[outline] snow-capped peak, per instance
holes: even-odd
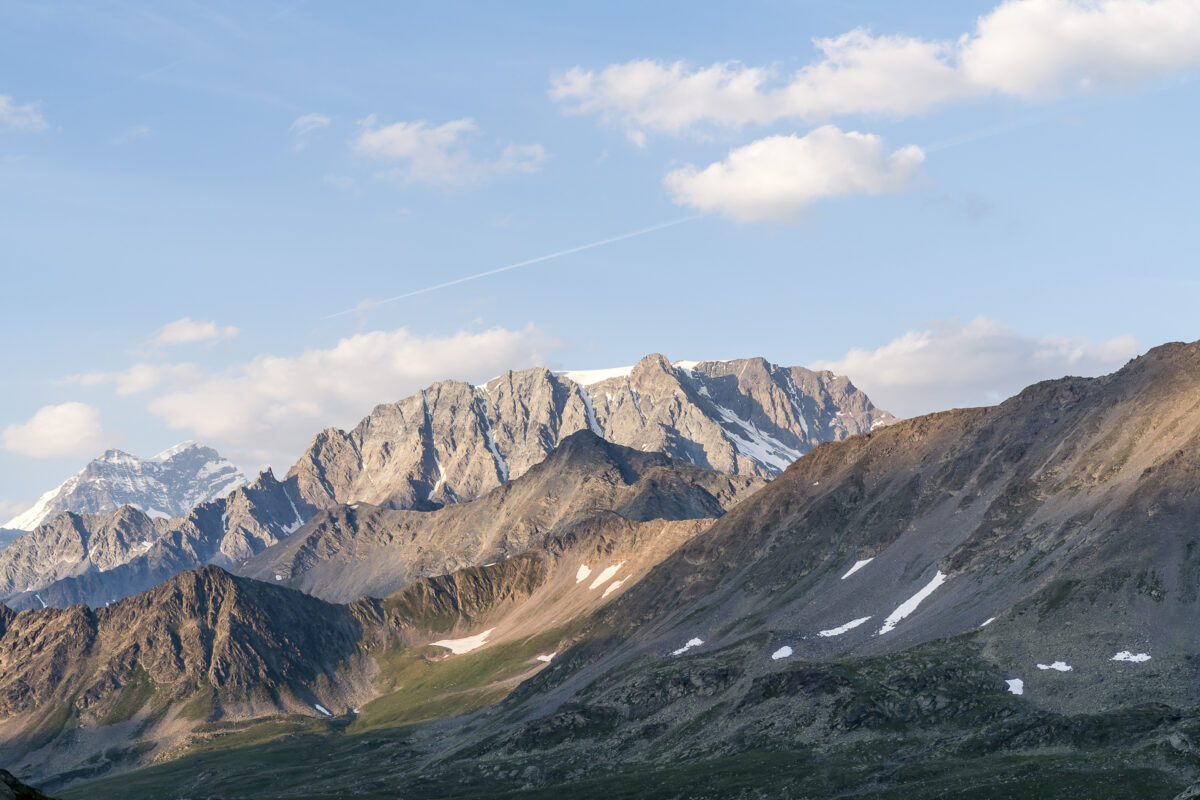
[[[143,459],[116,449],[108,450],[58,487],[42,495],[32,507],[5,523],[2,527],[31,530],[65,512],[92,514],[110,512],[125,504],[145,510],[153,516],[171,517],[185,514],[198,504],[223,496],[246,483],[246,479],[237,467],[214,450],[192,441],[187,441],[170,448],[149,459]]]

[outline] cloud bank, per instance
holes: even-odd
[[[1114,371],[1139,352],[1139,344],[1131,335],[1118,336],[1106,342],[1047,336],[1027,336],[981,316],[969,322],[950,320],[934,322],[908,332],[877,349],[852,349],[839,360],[813,363],[813,369],[827,369],[850,377],[878,406],[905,417],[953,408],[995,404],[1038,381],[1071,375],[1093,376]]]
[[[480,332],[465,331],[441,337],[415,335],[404,329],[370,332],[343,338],[330,348],[309,350],[295,356],[262,355],[224,370],[210,372],[191,364],[137,364],[122,372],[89,374],[68,379],[90,385],[111,383],[119,394],[147,394],[146,407],[169,427],[214,446],[236,460],[255,465],[269,463],[282,470],[290,466],[318,431],[330,426],[352,427],[378,403],[397,401],[438,380],[453,378],[478,382],[511,368],[546,363],[543,354],[558,344],[531,326],[518,330],[494,328]]]
[[[80,402],[68,402],[56,405],[48,405],[41,408],[27,422],[6,426],[0,436],[4,450],[35,458],[52,458],[94,456],[104,448],[104,433],[98,409]]]
[[[609,65],[597,71],[576,67],[551,79],[550,96],[570,114],[593,114],[624,128],[634,143],[644,144],[646,131],[677,136],[705,125],[732,128],[751,124],[764,125],[787,119],[817,121],[850,114],[915,115],[946,104],[995,94],[1037,101],[1072,92],[1124,86],[1157,78],[1200,65],[1200,6],[1193,0],[1008,0],[977,20],[974,30],[951,41],[934,41],[903,35],[876,35],[863,28],[813,42],[821,58],[782,78],[773,68],[722,62],[698,68],[646,59]]]

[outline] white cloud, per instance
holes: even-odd
[[[467,117],[434,126],[423,120],[379,126],[374,114],[360,121],[360,131],[353,143],[354,150],[361,155],[389,161],[402,162],[402,166],[390,173],[391,177],[410,183],[418,183],[446,187],[464,186],[515,173],[531,173],[539,170],[547,157],[541,145],[508,145],[496,159],[478,159],[461,145],[460,138],[478,132],[475,122]]]
[[[1074,87],[1086,89],[1128,85],[1200,65],[1200,4],[1193,0],[1017,0],[1002,4],[978,21],[975,33],[960,46],[959,68],[972,85],[1020,97],[1041,98],[1056,95]]]
[[[46,129],[48,124],[32,102],[17,106],[11,96],[0,94],[0,131],[7,129],[22,132],[38,132]]]
[[[1093,343],[1083,339],[1023,335],[995,321],[980,317],[965,323],[958,320],[936,321],[909,332],[874,350],[852,349],[840,360],[813,363],[814,369],[826,369],[848,376],[879,406],[904,417],[952,408],[995,404],[1038,381],[1072,375],[1092,376],[1112,372],[1138,353],[1138,343],[1131,335],[1118,336],[1106,342]]]
[[[309,113],[299,117],[288,127],[293,136],[293,150],[302,150],[307,144],[307,139],[310,134],[331,124],[331,118],[323,114],[317,113]]]
[[[823,120],[839,115],[869,113],[892,115],[918,114],[950,102],[994,93],[1039,100],[1070,89],[1125,85],[1200,65],[1200,5],[1193,0],[1008,0],[977,20],[975,29],[953,41],[931,41],[903,35],[876,35],[858,28],[840,36],[813,40],[822,58],[781,79],[775,69],[724,62],[694,69],[684,64],[642,60],[610,65],[597,72],[576,67],[552,79],[550,95],[570,113],[592,113],[623,126],[635,143],[643,144],[645,130],[678,136],[702,124],[731,127],[790,119]]]
[[[218,326],[215,321],[193,320],[187,316],[168,324],[157,330],[152,337],[151,343],[160,346],[166,346],[216,340],[229,339],[235,337],[239,332],[238,328],[231,326]]]
[[[285,468],[298,457],[313,435],[331,425],[350,427],[379,403],[398,401],[437,380],[452,378],[476,381],[485,380],[507,369],[544,363],[542,352],[557,345],[531,326],[522,330],[492,329],[481,332],[461,332],[445,337],[417,336],[404,329],[368,332],[339,340],[333,347],[308,351],[294,357],[264,355],[222,372],[194,375],[149,401],[149,408],[171,428],[190,431],[193,436],[259,463],[269,462]]]
[[[104,446],[104,434],[98,409],[80,402],[68,402],[58,405],[49,405],[39,409],[26,423],[8,425],[0,435],[5,450],[37,458],[52,458],[96,455]]]
[[[874,194],[901,192],[910,185],[925,156],[919,147],[910,146],[888,153],[880,136],[844,131],[827,124],[804,136],[771,136],[731,151],[726,159],[700,170],[691,165],[669,173],[663,181],[675,202],[705,212],[716,211],[742,221],[794,218],[817,198],[863,193]]]

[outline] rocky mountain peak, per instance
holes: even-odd
[[[658,452],[725,473],[772,477],[820,442],[840,439],[892,422],[893,416],[874,407],[848,380],[798,367],[779,367],[762,359],[672,363],[665,355],[653,352],[629,367],[555,372],[543,367],[507,372],[478,387],[457,380],[436,383],[410,398],[379,406],[352,431],[324,430],[289,472],[305,501],[323,509],[342,503],[366,502],[385,507],[425,509],[469,500],[528,471],[573,432],[585,429],[608,441],[649,452]]]

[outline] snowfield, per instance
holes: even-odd
[[[451,650],[454,655],[463,654],[469,652],[485,645],[487,638],[494,630],[493,628],[471,637],[466,637],[461,639],[447,640],[442,640],[431,643],[435,646],[443,647]]]

